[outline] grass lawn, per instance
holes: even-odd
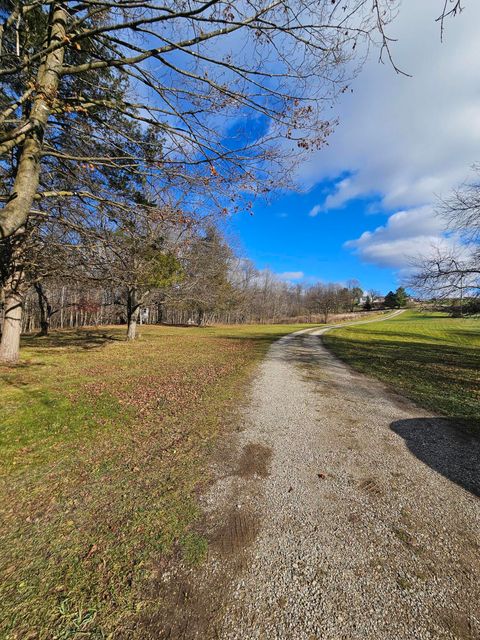
[[[195,494],[201,484],[208,482],[208,458],[219,432],[226,428],[254,366],[274,339],[302,326],[258,326],[197,328],[140,327],[141,339],[134,343],[125,343],[122,328],[58,332],[47,338],[25,337],[20,366],[0,368],[1,425],[0,550],[0,638],[115,638],[133,625],[137,616],[162,604],[148,599],[146,586],[166,557],[187,563],[199,562],[206,551],[206,541],[194,530],[198,511]]]
[[[480,318],[452,318],[440,313],[426,313],[410,310],[390,320],[340,329],[327,333],[324,338],[327,347],[357,370],[376,377],[389,384],[398,392],[412,399],[421,406],[434,412],[461,419],[461,422],[477,429],[480,421]]]

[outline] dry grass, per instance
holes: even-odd
[[[21,366],[1,369],[2,425],[0,448],[2,459],[2,515],[0,556],[2,616],[0,636],[7,638],[102,638],[129,637],[142,611],[161,606],[161,602],[149,602],[144,586],[168,559],[191,564],[199,561],[206,553],[206,541],[194,531],[197,514],[196,492],[208,479],[208,458],[219,432],[228,427],[233,409],[241,398],[252,368],[274,339],[301,326],[263,326],[199,328],[143,327],[140,340],[133,344],[124,343],[121,330],[113,328],[56,333],[48,338],[26,338]]]

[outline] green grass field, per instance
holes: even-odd
[[[153,587],[159,567],[169,562],[195,564],[205,555],[208,546],[198,527],[197,491],[209,482],[208,461],[220,432],[230,429],[251,373],[275,338],[303,327],[299,325],[256,325],[251,326],[204,328],[143,327],[137,343],[125,343],[122,328],[57,332],[46,338],[25,336],[20,366],[0,368],[1,425],[0,558],[1,638],[64,639],[82,637],[93,639],[132,637],[126,629],[136,628],[136,637],[143,638],[138,621],[162,607]],[[396,319],[337,330],[325,336],[328,346],[362,372],[380,377],[424,406],[456,417],[473,418],[478,412],[479,321],[407,312]]]
[[[218,433],[228,428],[253,367],[274,339],[302,326],[257,326],[202,328],[141,327],[139,342],[125,343],[122,328],[60,332],[47,338],[25,337],[20,366],[0,368],[1,425],[0,552],[0,638],[115,638],[137,618],[161,607],[157,599],[147,595],[157,567],[168,558],[187,563],[197,563],[206,552],[206,542],[195,528],[198,511],[195,493],[208,480],[207,463]]]
[[[440,313],[426,313],[410,310],[390,320],[340,329],[327,333],[324,337],[326,346],[358,371],[376,377],[392,386],[394,390],[410,398],[421,406],[444,415],[461,419],[462,423],[478,428],[480,417],[480,318],[452,318]]]

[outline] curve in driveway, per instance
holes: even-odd
[[[459,435],[455,429],[388,390],[384,385],[352,371],[325,349],[319,336],[325,329],[313,329],[286,336],[274,344],[259,369],[240,420],[240,430],[223,439],[216,465],[217,482],[202,497],[206,518],[205,531],[210,540],[208,560],[202,568],[183,576],[173,574],[164,579],[165,591],[173,596],[173,613],[158,638],[245,640],[428,640],[480,639],[480,551],[479,544],[480,514],[478,465],[480,442]]]
[[[248,560],[236,580],[217,628],[218,637],[233,639],[353,639],[386,640],[430,638],[480,638],[478,611],[480,575],[479,544],[480,504],[474,494],[478,486],[479,443],[440,426],[436,435],[425,437],[423,444],[432,458],[436,453],[469,476],[469,491],[411,453],[401,424],[419,429],[418,447],[422,440],[425,421],[437,426],[437,419],[387,390],[383,385],[351,371],[324,348],[318,336],[326,329],[318,329],[287,336],[273,345],[253,385],[251,401],[245,412],[246,430],[240,435],[244,447],[259,446],[272,453],[268,477],[237,478],[230,488],[238,497],[237,511],[255,513],[259,532],[248,552]]]

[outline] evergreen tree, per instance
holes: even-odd
[[[408,300],[408,296],[404,287],[400,287],[396,290],[395,294],[397,302],[397,306],[401,308],[406,306]]]
[[[384,300],[385,307],[390,308],[396,308],[399,306],[397,296],[393,291],[389,291],[385,297],[385,302]]]

